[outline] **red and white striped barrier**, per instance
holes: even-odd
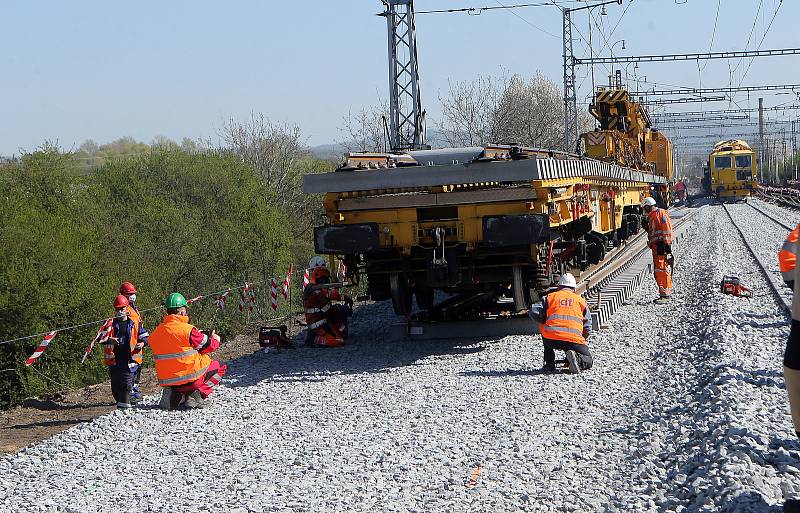
[[[25,365],[29,366],[35,362],[44,352],[57,333],[56,331],[51,331],[44,337],[42,341],[31,356],[26,360]]]
[[[81,363],[84,363],[86,359],[91,352],[93,348],[97,343],[102,344],[106,342],[110,336],[112,330],[113,318],[108,318],[104,323],[99,330],[94,338],[87,347],[87,348],[83,357]]]
[[[215,304],[219,309],[224,310],[224,309],[226,305],[227,297],[230,293],[232,289],[229,289],[226,291],[216,299],[214,300]]]
[[[304,275],[302,285],[302,286],[304,290],[306,286],[310,284],[310,274],[309,269],[305,269],[304,271]]]
[[[271,279],[270,296],[270,302],[271,308],[275,311],[278,307],[278,289],[277,280],[274,278]]]
[[[287,274],[283,284],[282,294],[286,300],[288,300],[289,288],[291,281],[292,276],[294,272],[294,265],[293,260],[290,264],[290,268]]]

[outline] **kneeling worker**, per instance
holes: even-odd
[[[576,281],[572,273],[564,273],[559,281],[557,290],[548,294],[537,304],[533,305],[529,311],[529,316],[534,320],[539,323],[544,347],[544,369],[548,371],[555,371],[555,349],[565,351],[567,364],[570,372],[575,374],[592,367],[592,359],[586,341],[591,332],[591,317],[585,300],[579,295],[575,293]]]
[[[159,385],[165,388],[160,405],[168,410],[182,406],[189,408],[203,407],[206,399],[226,372],[227,366],[212,359],[208,354],[219,348],[220,337],[214,331],[208,336],[189,323],[187,312],[187,300],[179,293],[171,293],[164,302],[168,313],[150,335],[149,342],[153,355]]]
[[[303,301],[307,326],[307,345],[338,347],[344,345],[344,341],[348,334],[348,319],[352,312],[352,298],[335,288],[320,287],[331,282],[330,272],[326,267],[318,266],[312,269],[310,282],[303,291]],[[342,301],[346,305],[334,305],[331,301]]]

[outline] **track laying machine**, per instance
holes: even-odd
[[[368,295],[374,300],[391,299],[396,314],[409,315],[414,296],[420,308],[427,311],[430,319],[461,319],[481,317],[485,304],[503,302],[516,312],[527,308],[568,269],[577,274],[603,259],[607,250],[640,231],[640,203],[656,187],[666,186],[667,177],[622,164],[627,162],[605,162],[575,155],[514,145],[408,151],[401,153],[351,153],[336,172],[304,176],[305,193],[324,193],[324,205],[330,224],[314,229],[315,251],[344,260],[348,282],[357,284],[366,276]],[[450,297],[434,306],[434,293],[437,289],[450,293]]]

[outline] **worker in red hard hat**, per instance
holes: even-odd
[[[539,303],[532,305],[528,313],[531,318],[538,323],[544,347],[544,371],[555,371],[555,349],[561,350],[565,352],[568,369],[572,374],[591,368],[593,361],[587,345],[587,340],[592,331],[590,314],[585,300],[575,292],[577,284],[572,273],[566,273],[560,277],[557,290],[544,296]]]
[[[307,326],[307,345],[334,347],[342,346],[348,334],[348,319],[352,312],[352,299],[337,288],[323,287],[331,282],[329,268],[322,266],[312,268],[309,284],[305,288],[303,294],[303,301]],[[343,304],[332,304],[333,300],[345,303]]]
[[[134,284],[128,281],[124,281],[119,288],[119,294],[127,298],[129,305],[128,311],[130,316],[139,327],[140,333],[139,339],[143,344],[142,348],[147,345],[149,333],[145,327],[136,305],[137,293],[138,292]],[[141,398],[140,384],[141,376],[141,364],[139,366],[135,376],[132,391],[132,402],[137,403]],[[138,357],[141,358],[142,349],[138,353]]]
[[[671,218],[666,209],[657,207],[655,199],[647,196],[642,203],[642,207],[647,217],[648,235],[648,246],[652,249],[654,275],[659,291],[659,297],[653,302],[658,303],[665,303],[669,301],[672,295],[672,267],[674,262],[672,253],[673,233]]]
[[[109,338],[104,344],[104,363],[108,368],[111,381],[112,394],[119,409],[131,408],[136,402],[133,398],[133,390],[134,380],[142,365],[142,349],[144,345],[142,338],[143,332],[138,323],[131,315],[130,304],[127,298],[121,294],[116,296],[114,303],[115,313]]]

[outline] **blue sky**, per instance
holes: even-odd
[[[343,116],[387,94],[386,30],[379,0],[318,1],[132,1],[33,1],[4,3],[0,10],[3,28],[0,32],[0,154],[12,154],[55,138],[68,149],[89,138],[101,143],[126,135],[148,142],[156,136],[216,139],[218,129],[228,117],[244,118],[252,111],[300,126],[309,145],[334,142]],[[417,22],[423,102],[430,119],[439,115],[438,94],[446,92],[448,80],[466,80],[478,73],[496,75],[506,71],[528,76],[539,70],[561,85],[561,14],[554,6],[485,12],[478,17],[465,14],[419,14]],[[617,43],[614,54],[684,53],[709,50],[717,7],[716,0],[636,0],[607,7],[607,17],[594,12],[610,42],[626,39],[626,51]],[[780,0],[722,0],[713,47],[715,51],[743,50],[761,2],[749,48],[756,49]],[[641,64],[636,75],[661,84],[713,87],[729,85],[729,69],[740,61],[717,61],[694,63]],[[756,59],[743,80],[744,85],[796,83],[800,56]],[[785,0],[760,48],[800,47],[797,32],[800,2]],[[416,10],[509,4],[511,0],[415,0]],[[589,20],[584,10],[574,17],[581,36],[588,37]],[[672,110],[727,108],[725,103],[679,105]],[[767,106],[793,101],[792,95],[765,95]],[[584,68],[579,75],[582,96],[588,95],[591,87]],[[757,96],[738,95],[740,105],[757,106]],[[609,72],[600,65],[594,70],[599,83]],[[602,39],[601,30],[593,26],[593,47]],[[734,84],[740,83],[745,61],[736,73]],[[587,54],[578,42],[575,55]]]

